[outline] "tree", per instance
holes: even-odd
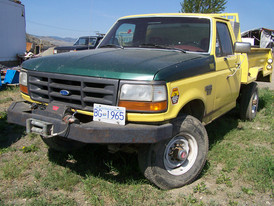
[[[182,8],[180,12],[183,13],[219,13],[225,10],[226,7],[225,6],[227,2],[226,0],[184,0],[184,1],[180,3]]]

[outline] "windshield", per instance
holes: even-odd
[[[141,18],[123,19],[118,21],[110,31],[105,38],[99,47],[109,47],[111,46],[119,48],[128,47],[163,48],[173,48],[196,52],[208,52],[209,48],[210,30],[210,23],[209,19],[198,18],[182,17],[152,17],[148,18]]]
[[[95,46],[96,42],[96,38],[92,37],[80,37],[76,42],[74,45],[77,46],[85,46],[89,45],[90,46]]]

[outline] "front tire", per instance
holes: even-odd
[[[201,171],[205,163],[208,150],[208,138],[206,130],[199,120],[191,116],[185,116],[180,123],[180,126],[178,130],[172,138],[155,144],[147,145],[140,150],[139,155],[139,165],[146,178],[161,189],[169,189],[181,187],[194,181]]]

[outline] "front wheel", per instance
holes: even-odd
[[[185,116],[182,121],[179,130],[172,138],[155,144],[148,145],[142,148],[139,153],[139,165],[146,178],[157,186],[162,189],[169,189],[181,187],[195,180],[201,171],[205,163],[208,150],[208,138],[206,130],[199,120],[191,116]]]

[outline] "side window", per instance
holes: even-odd
[[[76,41],[75,45],[87,45],[88,39],[86,38],[79,38],[77,42]]]
[[[117,30],[115,36],[115,41],[118,41],[119,45],[124,46],[132,46],[133,36],[134,36],[135,28],[136,25],[134,24],[124,23],[126,24],[122,24]]]
[[[96,42],[96,38],[90,38],[89,41],[89,46],[95,46]]]
[[[216,56],[218,57],[232,55],[233,53],[233,49],[231,37],[227,26],[225,23],[217,22],[217,30],[216,47]]]

